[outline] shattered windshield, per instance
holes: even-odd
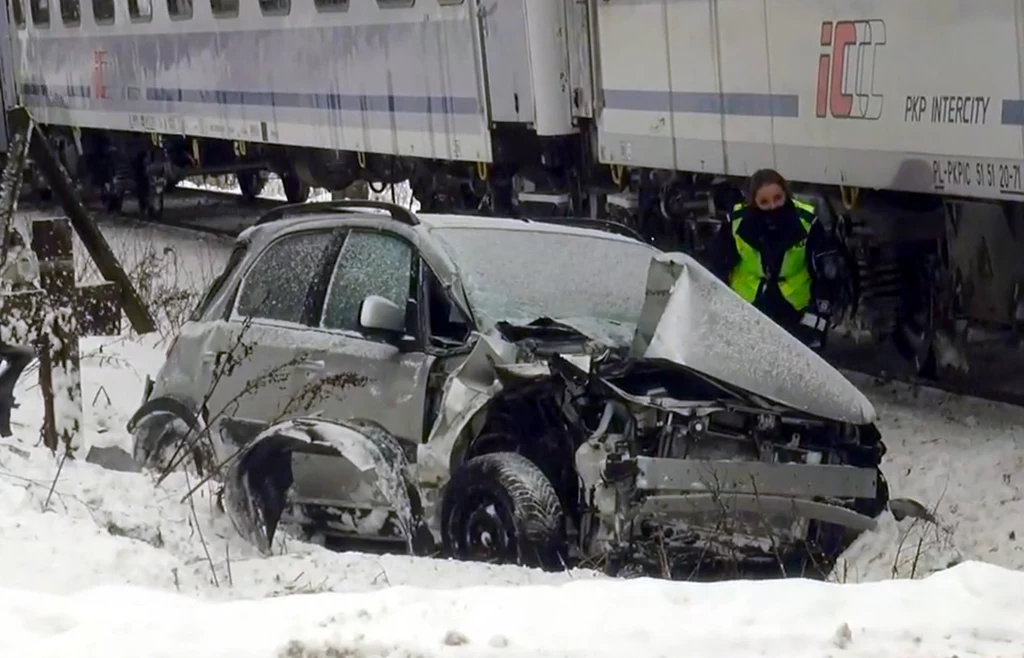
[[[627,344],[631,341],[643,302],[648,268],[655,249],[651,246],[614,237],[564,231],[463,227],[445,227],[433,231],[458,267],[471,305],[485,332],[501,321],[516,325],[526,325],[540,318],[549,318],[571,326],[594,339],[614,344]]]

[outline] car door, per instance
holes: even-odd
[[[305,344],[312,348],[310,358],[296,382],[294,394],[302,400],[306,412],[322,411],[327,417],[341,419],[363,419],[377,422],[398,438],[417,443],[422,440],[428,369],[434,359],[424,352],[416,306],[419,256],[412,244],[395,234],[377,230],[352,229],[348,232],[333,269],[313,338]],[[361,303],[369,295],[381,295],[407,310],[406,338],[398,340],[369,335],[360,328],[359,318]]]
[[[243,276],[227,320],[212,327],[202,348],[204,367],[210,370],[205,376],[210,383],[206,404],[211,421],[224,416],[270,424],[294,412],[294,401],[290,396],[296,366],[306,360],[303,343],[304,334],[318,319],[310,300],[322,295],[322,288],[333,262],[329,255],[336,252],[337,244],[332,242],[341,235],[326,228],[292,233],[276,239],[265,247]]]

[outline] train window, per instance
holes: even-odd
[[[12,0],[12,11],[15,22],[18,28],[24,28],[26,24],[23,8],[20,0]]]
[[[348,11],[349,0],[314,0],[316,9],[321,12],[338,11]]]
[[[48,0],[30,0],[30,11],[33,25],[40,27],[48,27],[50,23],[49,8],[49,4]]]
[[[149,22],[152,18],[152,7],[151,0],[127,0],[128,11],[130,19],[134,22]]]
[[[93,13],[96,23],[101,24],[113,24],[115,20],[115,13],[114,0],[92,0]]]
[[[81,13],[80,0],[59,0],[59,6],[63,24],[69,26],[75,26],[80,25],[81,19]]]
[[[259,3],[262,13],[266,15],[285,15],[290,14],[291,0],[259,0]]]
[[[210,0],[211,4],[211,9],[214,16],[221,18],[226,18],[237,17],[239,13],[239,0]]]
[[[191,19],[193,15],[193,9],[192,0],[167,0],[167,5],[170,18],[180,20],[184,20]]]
[[[465,0],[438,0],[438,4],[442,6],[451,6],[460,5],[464,4]]]
[[[415,3],[415,0],[377,0],[378,6],[382,8],[404,8],[413,7]]]

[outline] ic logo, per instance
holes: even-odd
[[[878,48],[886,44],[886,26],[883,20],[858,20],[854,21],[821,22],[820,43],[824,50],[819,57],[816,94],[816,116],[820,118],[828,117],[850,119],[877,120],[882,116],[883,96],[874,92],[875,57]]]

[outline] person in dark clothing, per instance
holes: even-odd
[[[0,437],[11,436],[10,422],[11,410],[18,407],[14,395],[15,386],[22,373],[37,355],[31,346],[6,344],[0,339],[0,358],[3,362],[0,374]],[[12,228],[9,233],[7,259],[0,271],[0,283],[13,292],[35,288],[35,282],[38,278],[38,264],[33,253],[17,230]]]
[[[794,198],[785,179],[775,170],[761,169],[750,178],[745,203],[737,203],[729,214],[729,220],[716,235],[711,251],[710,269],[737,293],[803,342],[816,349],[823,346],[830,312],[829,285],[838,275],[838,255],[827,232],[818,220],[814,207]]]

